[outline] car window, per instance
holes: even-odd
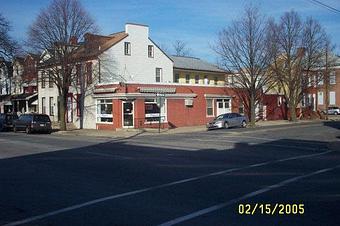
[[[50,122],[49,116],[45,115],[35,115],[34,117],[34,121],[43,122]]]
[[[20,121],[24,121],[26,116],[27,115],[20,115],[19,118]]]
[[[225,114],[225,117],[223,118],[232,118],[232,114],[228,113],[230,114]]]

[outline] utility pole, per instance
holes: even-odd
[[[328,120],[328,116],[329,100],[329,58],[328,60],[329,54],[329,44],[330,43],[326,42],[325,50],[325,62],[324,77],[325,99],[325,119]]]
[[[80,124],[80,129],[83,129],[84,121],[84,111],[85,89],[85,79],[86,73],[84,73],[85,69],[84,68],[85,66],[83,62],[82,62],[80,66],[80,75],[79,73],[80,78],[76,78],[76,79],[80,79],[80,100],[76,100],[79,101],[79,106]]]

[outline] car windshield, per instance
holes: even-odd
[[[48,116],[46,115],[35,115],[34,117],[34,121],[43,122],[50,122],[50,120]]]
[[[219,120],[224,118],[224,115],[219,115],[219,116],[215,118],[215,120]]]

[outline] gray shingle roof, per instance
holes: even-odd
[[[174,63],[174,68],[186,69],[191,70],[205,71],[218,72],[225,72],[225,73],[227,72],[222,69],[218,68],[217,66],[202,60],[198,58],[190,57],[174,56],[170,56]]]

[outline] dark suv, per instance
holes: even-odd
[[[24,131],[28,134],[34,132],[45,132],[50,134],[52,131],[51,122],[49,116],[44,114],[37,114],[31,113],[33,114],[23,114],[18,118],[19,119],[14,121],[13,126],[13,131],[16,132],[20,130]]]
[[[12,129],[13,127],[13,121],[17,119],[18,119],[18,117],[16,113],[1,113],[0,116],[0,131],[7,131]]]

